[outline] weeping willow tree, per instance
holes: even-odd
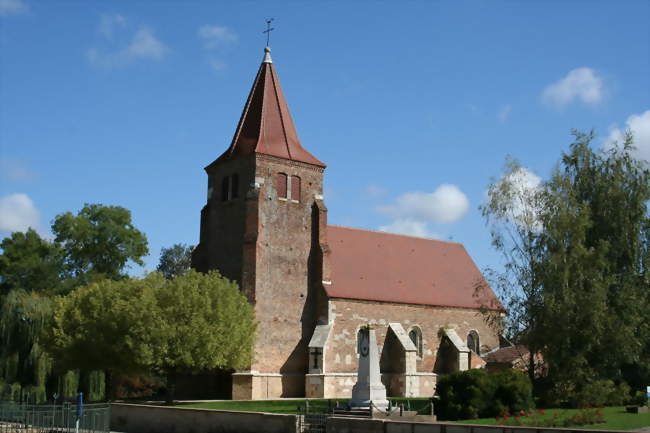
[[[38,404],[52,399],[55,394],[64,399],[73,398],[79,390],[84,390],[87,400],[94,401],[101,400],[105,397],[104,376],[103,371],[65,371],[57,370],[53,358],[44,348],[44,330],[51,325],[54,301],[52,297],[38,293],[17,289],[11,291],[0,300],[0,400],[25,401]]]
[[[39,340],[44,328],[51,319],[52,313],[52,302],[50,297],[20,289],[16,289],[9,292],[1,301],[0,314],[0,380],[4,381],[1,391],[3,399],[26,400],[39,403],[46,400],[46,387],[48,378],[52,370],[52,358],[43,350]]]

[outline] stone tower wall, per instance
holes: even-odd
[[[266,156],[257,155],[256,178],[264,180],[260,189],[259,200],[258,230],[255,278],[255,301],[257,318],[259,322],[255,359],[251,369],[260,372],[303,375],[307,369],[307,344],[312,334],[316,319],[316,299],[319,295],[311,283],[314,273],[319,274],[319,269],[310,269],[310,257],[313,253],[314,220],[313,207],[315,200],[322,196],[323,168]],[[278,172],[301,177],[301,196],[299,202],[279,198],[275,180]]]

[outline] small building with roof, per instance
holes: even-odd
[[[458,243],[329,225],[323,193],[323,179],[326,165],[302,146],[282,91],[268,47],[258,71],[231,144],[221,156],[207,166],[207,201],[201,212],[200,241],[193,253],[193,267],[200,271],[219,270],[223,276],[236,281],[255,308],[258,327],[252,362],[248,369],[231,374],[233,399],[259,399],[283,397],[349,398],[357,375],[359,330],[370,323],[377,332],[382,378],[389,396],[427,397],[433,395],[438,375],[471,368],[481,368],[485,364],[480,355],[499,346],[498,330],[488,325],[487,315],[499,315],[504,309],[463,246]]]

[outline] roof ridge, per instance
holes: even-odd
[[[434,238],[429,238],[390,232],[370,229],[364,228],[348,227],[335,224],[328,224],[328,226],[336,227],[345,229],[354,230],[364,231],[374,233],[387,235],[391,236],[395,236],[420,240],[431,241],[439,242],[449,244],[459,245],[464,248],[463,244],[459,242],[443,240]]]
[[[280,122],[284,138],[284,143],[290,160],[294,158],[291,152],[291,146],[289,145],[289,141],[286,129],[286,123],[287,119],[285,119],[281,108],[281,104],[279,98],[280,97],[279,92],[282,91],[278,89],[279,84],[277,83],[275,71],[273,64],[269,64],[270,71],[271,75],[270,77],[273,84],[274,94],[274,99],[276,104],[278,108],[278,113],[280,117]]]

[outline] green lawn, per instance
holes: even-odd
[[[187,407],[239,411],[248,411],[287,414],[295,414],[299,412],[298,408],[305,406],[305,399],[285,399],[281,400],[233,401],[204,402],[178,405],[180,407]],[[642,414],[631,414],[626,412],[625,407],[611,407],[603,409],[607,422],[603,424],[596,424],[581,427],[587,429],[620,430],[630,430],[650,426],[650,413]],[[426,412],[429,399],[416,399],[390,398],[393,404],[404,403],[407,410],[409,405],[411,409]],[[541,418],[550,418],[557,414],[561,417],[566,417],[578,412],[578,409],[547,409]],[[329,404],[335,405],[336,400],[316,399],[309,399],[310,407],[316,409],[326,409]],[[495,418],[483,418],[485,419],[463,420],[455,421],[459,423],[493,425],[497,424]],[[341,399],[339,403],[344,404],[347,399]]]
[[[610,430],[631,430],[650,426],[650,413],[640,414],[635,414],[627,413],[625,407],[608,407],[604,409],[604,415],[606,420],[606,424],[596,424],[573,428],[595,429]],[[566,417],[578,412],[578,409],[549,409],[544,411],[543,418],[551,418],[556,414],[561,417]],[[485,419],[461,420],[456,422],[460,423],[473,424],[496,425],[496,418],[483,418]]]

